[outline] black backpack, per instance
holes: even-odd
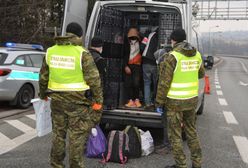
[[[129,138],[129,158],[137,158],[141,157],[142,152],[141,145],[141,138],[140,133],[137,127],[136,127],[129,125],[125,128],[124,132],[127,133],[127,134]]]
[[[107,151],[102,155],[103,157],[102,163],[110,162],[114,162],[124,164],[128,161],[129,148],[128,143],[129,145],[129,140],[128,136],[125,132],[121,131],[113,130],[108,135],[108,144]]]

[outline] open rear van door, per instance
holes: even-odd
[[[87,14],[88,4],[88,0],[66,0],[64,12],[64,17],[62,29],[62,35],[65,35],[67,25],[72,22],[75,22],[81,25],[85,34],[86,30],[86,24]]]

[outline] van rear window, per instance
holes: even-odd
[[[7,57],[7,54],[5,53],[0,53],[0,65],[3,65]]]

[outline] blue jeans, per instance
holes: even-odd
[[[156,65],[144,64],[143,65],[143,72],[144,88],[144,100],[146,105],[150,105],[154,103],[154,100],[156,93],[157,88],[158,74],[157,66]],[[153,97],[151,94],[151,84],[153,84]]]

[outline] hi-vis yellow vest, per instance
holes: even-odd
[[[47,50],[46,59],[47,64],[49,67],[49,77],[48,88],[54,91],[84,91],[90,88],[87,84],[86,84],[82,70],[81,60],[82,54],[85,50],[81,47],[80,46],[66,45],[55,45]]]
[[[177,62],[176,68],[175,68],[172,82],[167,97],[173,99],[189,99],[198,96],[199,82],[198,78],[198,74],[202,61],[201,55],[198,51],[195,56],[191,57],[187,57],[180,53],[172,50],[171,54],[176,58]]]

